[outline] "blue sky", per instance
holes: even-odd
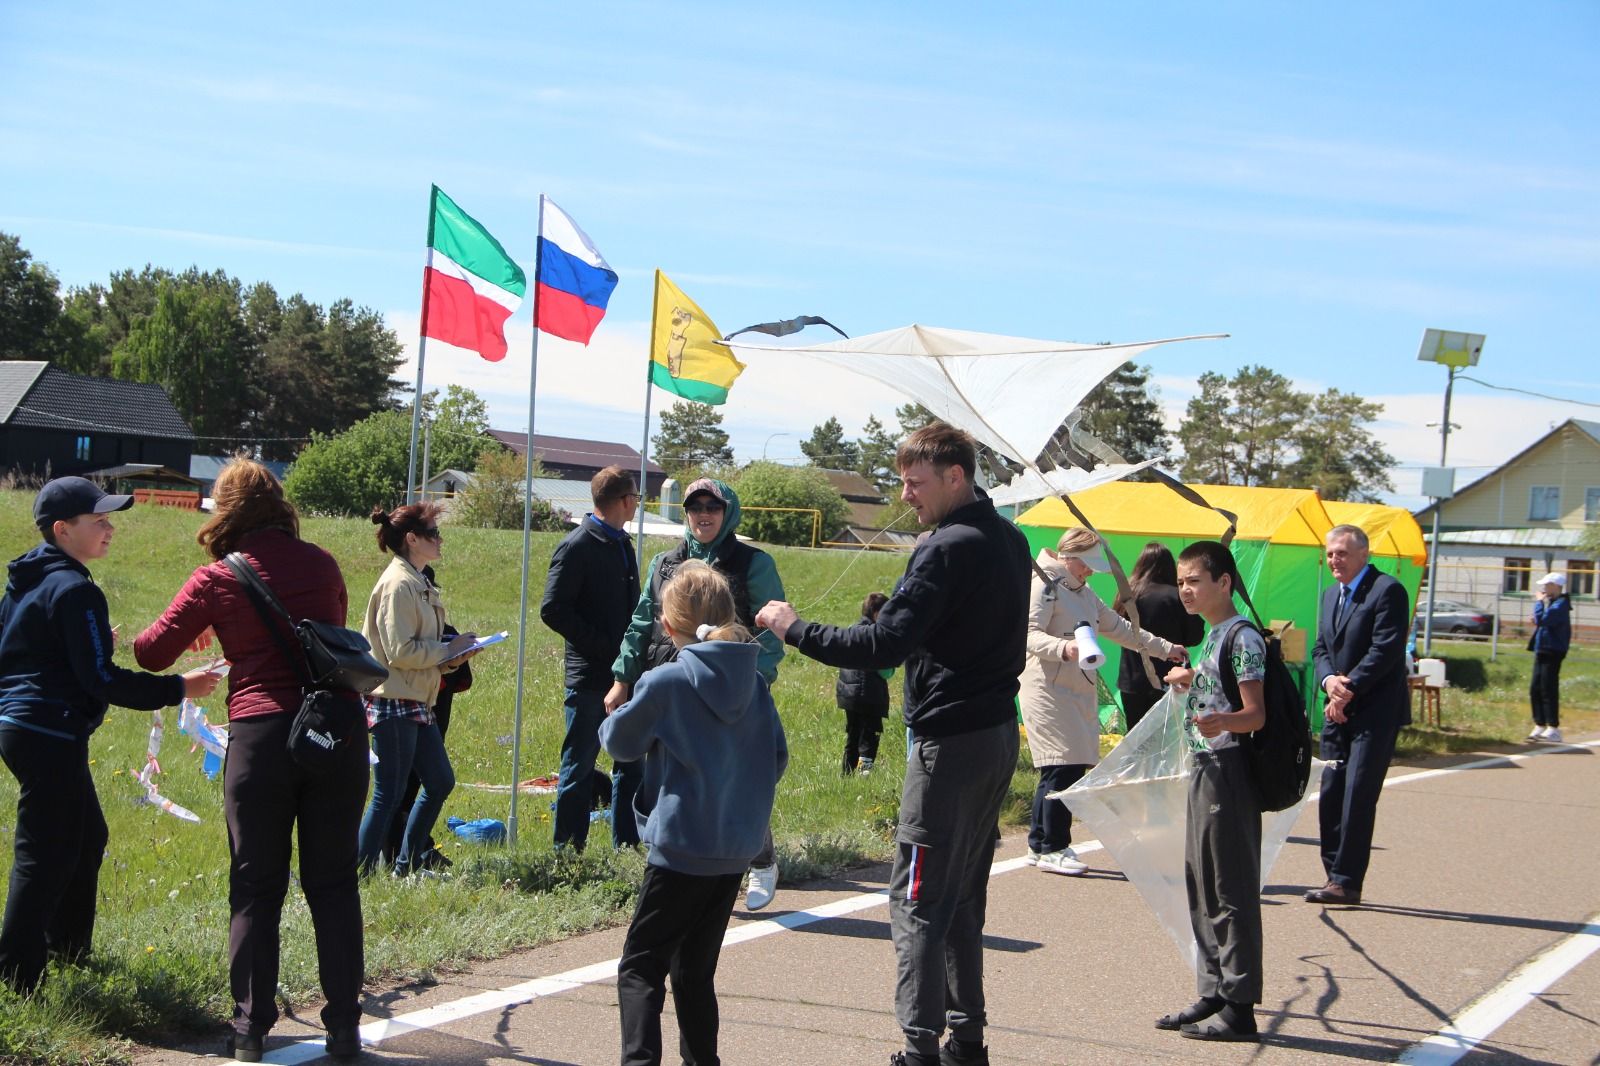
[[[1436,462],[1443,370],[1414,360],[1426,326],[1486,332],[1482,379],[1596,404],[1600,295],[1600,4],[1138,5],[806,4],[414,5],[0,5],[0,224],[72,286],[142,263],[217,268],[325,303],[344,296],[380,310],[413,348],[429,185],[436,182],[530,263],[538,194],[545,191],[582,224],[623,279],[591,349],[545,341],[540,352],[539,431],[638,440],[652,269],[662,267],[726,329],[776,317],[820,313],[855,335],[913,322],[1087,342],[1226,331],[1231,340],[1159,348],[1148,357],[1168,408],[1180,411],[1200,372],[1264,362],[1311,390],[1333,385],[1386,403],[1377,432],[1400,459],[1397,502],[1415,503],[1416,468]],[[751,366],[724,412],[740,457],[792,457],[814,423],[835,412],[853,433],[870,412],[888,419],[896,398],[864,379],[785,364]],[[1473,477],[1569,416],[1600,417],[1600,409],[1460,385],[1450,459]],[[500,366],[428,363],[428,386],[460,381],[488,396],[497,427],[526,424],[527,307],[513,320],[511,357]]]

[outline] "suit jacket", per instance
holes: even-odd
[[[1401,583],[1371,567],[1358,582],[1342,616],[1336,624],[1333,617],[1341,588],[1336,584],[1324,591],[1313,655],[1317,687],[1321,689],[1327,677],[1340,674],[1348,677],[1355,694],[1347,709],[1348,722],[1341,725],[1326,721],[1323,733],[1323,759],[1343,758],[1345,736],[1381,727],[1394,728],[1411,723],[1410,699],[1405,666],[1405,650],[1411,618],[1409,600]]]

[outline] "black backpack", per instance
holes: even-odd
[[[1247,756],[1252,781],[1262,812],[1282,811],[1298,803],[1307,791],[1311,766],[1311,741],[1309,723],[1301,695],[1283,659],[1280,641],[1247,620],[1234,625],[1224,637],[1219,653],[1220,681],[1231,708],[1243,707],[1231,655],[1241,626],[1249,626],[1263,635],[1267,650],[1264,666],[1263,692],[1266,720],[1261,728],[1238,739]]]

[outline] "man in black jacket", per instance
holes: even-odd
[[[605,717],[604,698],[612,683],[611,666],[640,594],[640,579],[632,541],[625,528],[640,499],[633,475],[617,466],[609,466],[590,480],[594,508],[558,546],[552,557],[540,614],[542,622],[565,639],[565,734],[562,745],[553,839],[557,846],[569,845],[580,852],[585,847],[593,802],[592,774],[600,748],[598,730]],[[642,772],[638,762],[615,763],[611,803],[613,843],[618,847],[640,843],[631,804]]]
[[[872,624],[846,628],[802,621],[788,603],[770,603],[756,620],[806,655],[832,666],[875,670],[907,664],[906,719],[912,738],[896,834],[898,847],[890,885],[891,929],[897,957],[896,1015],[905,1035],[905,1049],[890,1058],[898,1066],[987,1063],[981,941],[999,812],[1016,766],[1019,739],[1014,701],[1025,658],[1030,562],[1027,540],[974,485],[975,445],[969,434],[937,422],[910,435],[896,456],[903,483],[902,498],[934,532],[915,550],[901,583]],[[940,1038],[947,1025],[952,1036],[941,1057]]]

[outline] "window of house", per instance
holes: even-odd
[[[91,456],[91,437],[88,435],[79,435],[76,440],[75,449],[75,458],[82,461],[88,461]]]
[[[1504,561],[1504,592],[1509,593],[1525,593],[1530,590],[1531,584],[1532,558],[1506,557]]]
[[[1600,521],[1600,488],[1591,487],[1586,490],[1585,505],[1585,522],[1591,522]]]
[[[1596,574],[1597,564],[1594,560],[1567,559],[1568,594],[1573,597],[1594,597],[1596,588]]]
[[[1530,493],[1529,520],[1555,520],[1559,518],[1560,498],[1560,486],[1533,486]]]

